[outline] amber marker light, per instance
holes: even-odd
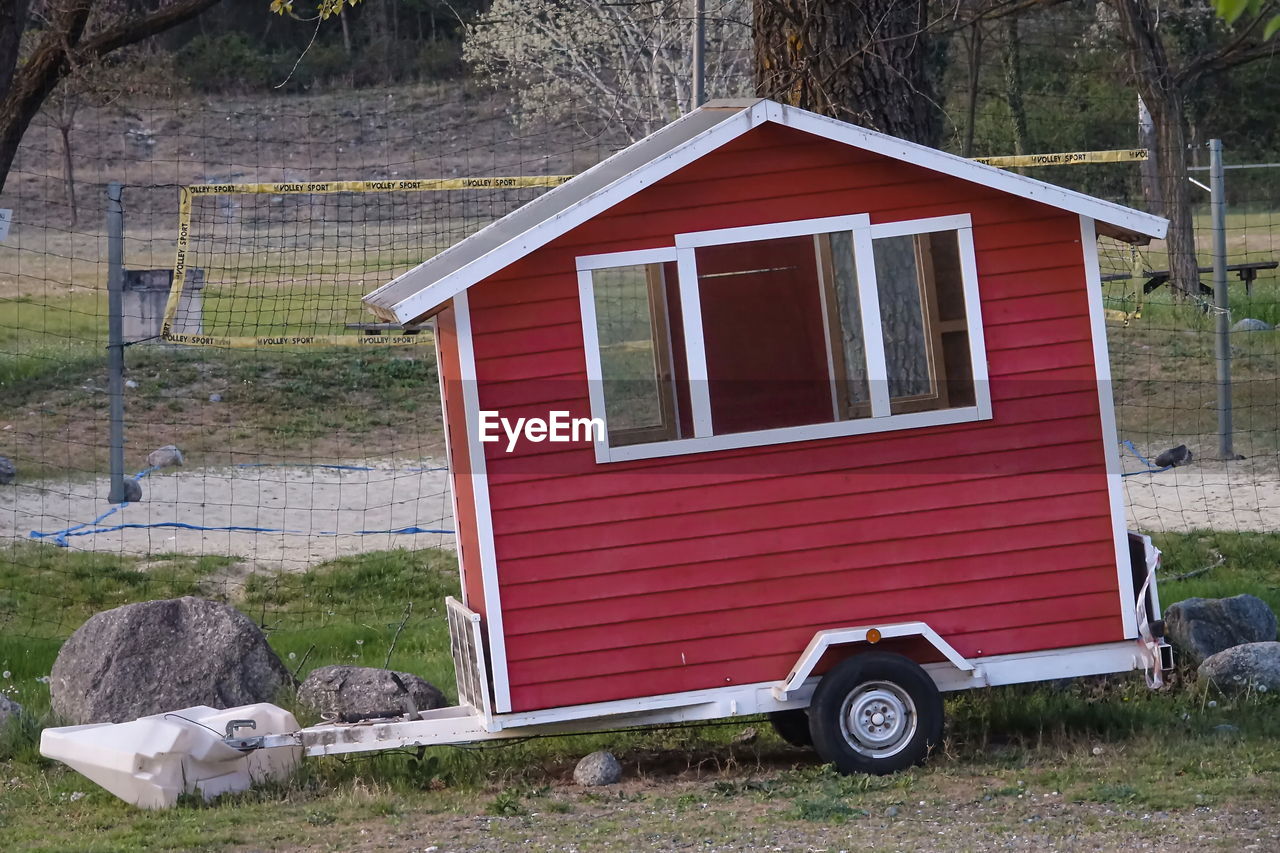
[[[867,642],[874,644],[879,642],[882,637],[881,633],[877,628],[872,628],[867,631],[866,638]]]

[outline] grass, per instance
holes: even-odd
[[[831,826],[910,833],[933,809],[961,834],[971,822],[989,834],[1013,833],[1027,821],[1045,820],[1045,830],[1070,834],[1096,824],[1103,837],[1133,831],[1126,814],[1155,811],[1184,815],[1191,834],[1197,808],[1260,808],[1273,817],[1280,789],[1280,699],[1213,697],[1184,677],[1173,689],[1154,693],[1130,676],[972,691],[949,697],[947,742],[929,766],[888,777],[842,777],[778,740],[763,720],[749,718],[718,725],[536,739],[483,750],[440,749],[362,758],[310,760],[293,780],[207,804],[189,798],[169,812],[145,813],[131,809],[72,772],[37,756],[38,725],[52,721],[44,682],[62,638],[94,611],[128,602],[190,593],[230,601],[265,627],[270,643],[293,670],[340,662],[382,666],[395,639],[390,666],[418,674],[454,693],[442,599],[458,590],[454,555],[443,551],[392,551],[341,558],[302,574],[254,575],[239,583],[226,580],[231,558],[84,554],[20,542],[0,555],[0,665],[8,675],[4,689],[33,713],[0,735],[0,828],[10,849],[59,850],[286,848],[313,845],[346,850],[371,841],[408,848],[412,832],[459,850],[484,839],[519,846],[535,831],[551,843],[610,850],[660,845],[659,838],[747,840],[828,832]],[[1280,534],[1197,533],[1160,536],[1167,578],[1225,559],[1217,568],[1192,579],[1161,584],[1165,604],[1193,595],[1226,595],[1249,591],[1280,607]],[[563,786],[577,757],[603,747],[620,756],[630,782],[621,787],[586,792]]]
[[[178,444],[194,464],[209,466],[256,459],[298,458],[329,461],[403,454],[416,459],[440,450],[438,383],[432,347],[389,350],[309,349],[289,352],[135,347],[128,350],[128,378],[136,385],[126,390],[127,467],[140,470],[146,453],[158,445]],[[80,349],[9,358],[0,357],[0,390],[8,405],[2,419],[8,427],[3,454],[15,459],[24,480],[106,470],[107,405],[105,365],[98,354]]]

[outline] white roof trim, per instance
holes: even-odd
[[[1047,183],[776,102],[762,101],[713,102],[659,131],[658,135],[709,109],[725,111],[736,106],[740,111],[674,146],[601,187],[575,200],[575,185],[589,177],[597,181],[612,161],[646,144],[644,139],[539,198],[549,201],[560,196],[566,203],[542,220],[450,270],[446,256],[471,241],[493,240],[507,216],[368,294],[363,300],[377,315],[389,321],[408,324],[432,312],[460,292],[513,263],[629,197],[762,124],[772,122],[1087,217],[1129,232],[1162,239],[1169,224],[1165,219]],[[392,302],[397,291],[411,294]]]

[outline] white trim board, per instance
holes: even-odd
[[[462,291],[515,262],[622,201],[759,126],[774,123],[1053,207],[1083,215],[1130,233],[1162,238],[1168,226],[1165,219],[994,167],[775,102],[764,100],[753,102],[713,102],[680,119],[525,206],[540,213],[538,221],[524,224],[523,207],[365,296],[364,302],[378,317],[408,324],[427,314]],[[634,168],[628,168],[638,154],[650,158]],[[696,133],[687,132],[710,122],[710,126]],[[613,171],[621,173],[609,181]]]
[[[489,640],[490,672],[492,677],[494,710],[499,714],[511,711],[511,702],[505,639],[488,484],[486,459],[478,428],[480,422],[476,367],[467,293],[461,292],[454,297],[455,320],[464,406],[464,429],[467,439],[475,507],[477,532],[485,609],[484,620]]]
[[[1080,231],[1089,310],[1100,414],[1100,420],[1116,561],[1123,630],[1126,638],[1138,638],[1136,592],[1134,588],[1129,556],[1127,526],[1123,497],[1122,474],[1109,359],[1095,225],[1091,218],[1081,215]]]

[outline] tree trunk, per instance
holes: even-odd
[[[1199,278],[1187,167],[1185,93],[1177,81],[1161,36],[1157,31],[1157,15],[1146,0],[1113,0],[1128,53],[1128,62],[1138,92],[1151,114],[1156,145],[1155,150],[1163,208],[1160,212],[1170,221],[1166,242],[1169,258],[1170,286],[1176,298],[1184,298],[1199,293]]]
[[[1021,43],[1017,16],[1012,15],[1005,19],[1006,41],[1003,59],[1005,83],[1005,97],[1010,113],[1013,138],[1013,152],[1020,155],[1027,153],[1028,126],[1024,97],[1024,88],[1022,76]]]
[[[26,24],[29,0],[10,0],[0,4],[0,93],[6,92],[11,85],[18,62],[21,38]]]
[[[923,31],[927,21],[924,0],[755,0],[753,17],[756,91],[759,95],[924,144],[936,145],[942,133],[941,115],[934,102],[927,37]]]
[[[66,195],[71,215],[71,226],[78,225],[78,209],[75,192],[75,181],[73,161],[70,137],[71,128],[69,124],[64,123],[59,126],[62,143],[64,178]]]
[[[1169,254],[1170,284],[1176,298],[1182,299],[1199,294],[1199,277],[1194,226],[1191,207],[1191,186],[1187,165],[1186,124],[1181,93],[1175,93],[1157,106],[1145,96],[1154,124],[1160,193],[1164,205],[1160,213],[1170,221],[1165,245]]]
[[[962,155],[967,158],[972,157],[979,90],[983,40],[983,33],[980,23],[976,22],[971,25],[967,47],[968,85],[966,100],[966,124],[962,149]]]

